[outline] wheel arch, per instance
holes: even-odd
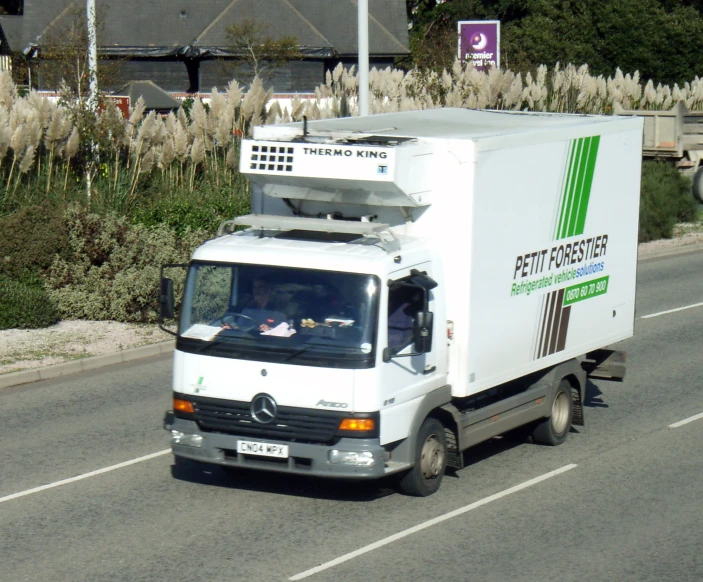
[[[551,389],[549,395],[549,401],[553,400],[561,382],[566,381],[570,384],[572,391],[573,403],[574,407],[573,412],[572,425],[584,426],[584,413],[583,404],[585,401],[585,395],[587,376],[580,363],[577,359],[572,359],[561,363],[548,370],[542,380],[551,384]]]
[[[429,417],[435,418],[447,427],[450,420],[456,424],[453,420],[450,413],[443,409],[442,407],[451,401],[451,385],[445,385],[431,392],[424,397],[422,402],[416,411],[412,421],[408,435],[403,440],[399,441],[392,450],[392,457],[394,461],[414,464],[417,444],[417,436],[425,420]],[[456,433],[456,426],[452,430]]]

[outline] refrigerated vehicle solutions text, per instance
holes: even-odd
[[[572,424],[582,424],[587,373],[600,364],[617,377],[624,367],[602,349],[633,334],[642,126],[640,118],[438,109],[260,127],[242,143],[240,169],[252,182],[252,213],[224,223],[218,236],[196,249],[189,265],[181,306],[174,359],[173,410],[167,421],[174,456],[215,465],[355,480],[394,476],[403,492],[427,496],[437,490],[447,467],[462,468],[464,449],[517,427],[526,427],[536,443],[561,444]],[[162,276],[161,293],[162,317],[173,316],[173,281]]]

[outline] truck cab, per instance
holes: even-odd
[[[435,322],[445,321],[442,301],[435,300],[440,287],[429,250],[421,241],[394,239],[390,247],[377,237],[367,223],[340,221],[336,228],[347,232],[322,232],[309,222],[292,231],[275,229],[274,218],[263,227],[254,216],[238,222],[255,222],[255,228],[208,242],[195,253],[189,267],[182,304],[174,364],[174,418],[171,428],[174,453],[183,457],[206,462],[327,476],[379,477],[408,468],[410,464],[392,461],[392,447],[386,446],[408,437],[407,417],[416,414],[426,396],[447,385],[447,333],[435,333]],[[277,312],[282,316],[265,323],[255,319],[254,285],[264,281],[268,291],[266,316]]]

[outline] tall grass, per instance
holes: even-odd
[[[206,208],[214,207],[223,212],[232,212],[245,207],[249,187],[238,173],[238,154],[241,137],[250,135],[254,125],[358,115],[358,80],[355,70],[337,66],[317,89],[313,100],[294,99],[290,107],[282,107],[256,78],[245,94],[237,82],[232,80],[225,92],[213,91],[208,106],[197,98],[187,111],[183,108],[165,117],[146,112],[143,100],[134,104],[128,120],[108,101],[96,115],[81,101],[60,100],[57,104],[33,92],[21,97],[7,72],[0,72],[0,214],[10,213],[22,207],[47,200],[76,201],[95,210],[110,210],[150,222],[159,216],[168,222],[209,212]],[[442,107],[610,114],[616,103],[626,109],[668,109],[681,100],[690,109],[703,109],[703,81],[699,79],[671,87],[641,81],[638,73],[624,75],[619,69],[613,77],[591,76],[587,66],[540,66],[533,75],[495,69],[485,73],[456,62],[452,68],[441,73],[419,70],[371,70],[369,110],[375,113]],[[91,187],[89,193],[84,182],[89,174]],[[169,204],[179,209],[168,215]]]
[[[109,210],[146,219],[159,212],[168,201],[220,208],[226,212],[234,211],[248,195],[248,185],[238,172],[238,155],[241,136],[250,133],[253,122],[268,114],[265,105],[271,96],[257,80],[245,97],[236,82],[231,82],[226,93],[213,92],[209,108],[197,99],[188,116],[183,108],[164,117],[145,111],[144,103],[140,98],[126,120],[111,102],[102,103],[100,113],[94,114],[83,103],[61,100],[57,104],[32,92],[21,98],[7,74],[0,71],[0,181],[0,213],[6,214],[44,200],[67,202],[77,201],[94,210]],[[90,172],[91,190],[86,191],[85,180]]]

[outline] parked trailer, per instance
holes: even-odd
[[[614,109],[615,114],[621,116],[635,116],[642,117],[644,121],[643,138],[643,157],[651,159],[663,159],[673,161],[680,170],[692,179],[692,193],[699,202],[703,203],[703,168],[700,164],[703,153],[703,111],[689,111],[683,102],[679,102],[670,110],[663,111],[653,110],[626,110],[616,103]]]
[[[624,359],[604,348],[633,334],[642,130],[642,118],[438,109],[260,127],[242,143],[240,169],[252,182],[252,214],[224,223],[219,236],[196,249],[188,269],[174,356],[173,407],[166,420],[174,456],[225,467],[358,480],[393,476],[405,493],[422,496],[436,492],[447,467],[461,468],[467,447],[522,426],[537,444],[562,444],[572,424],[582,424],[587,373],[622,379]],[[173,283],[162,277],[162,317],[173,316]]]

